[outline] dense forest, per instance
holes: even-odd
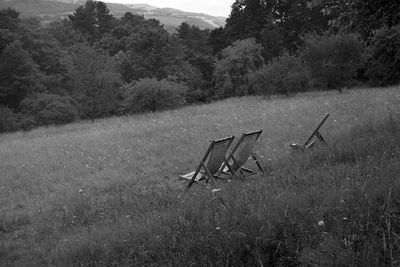
[[[231,13],[224,27],[207,31],[183,22],[172,35],[155,19],[146,19],[140,15],[127,13],[120,18],[113,17],[104,2],[89,0],[66,19],[43,26],[38,18],[21,19],[17,11],[10,9],[0,10],[0,131],[28,130],[38,126],[71,122],[83,119],[91,119],[174,108],[193,103],[206,102],[227,97],[260,94],[264,95],[283,94],[287,95],[308,90],[336,90],[361,84],[385,86],[400,83],[400,2],[396,0],[375,1],[366,0],[236,0],[232,5]]]

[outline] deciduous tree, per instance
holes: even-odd
[[[87,45],[79,44],[70,49],[71,62],[68,71],[73,95],[78,101],[80,105],[81,117],[88,118],[93,120],[97,117],[101,117],[109,115],[116,111],[117,105],[118,90],[121,84],[120,76],[116,69],[114,60],[103,51],[95,49]]]
[[[18,109],[20,101],[28,94],[42,89],[42,86],[40,82],[41,78],[41,74],[37,66],[27,51],[22,48],[21,42],[17,40],[6,46],[0,56],[0,104],[5,105],[14,109]]]
[[[249,85],[249,78],[250,74],[262,67],[264,63],[262,55],[262,46],[256,42],[254,38],[250,38],[234,42],[232,45],[224,49],[221,54],[221,59],[217,61],[214,76],[216,87],[216,95],[220,97],[225,97],[247,95],[251,93]]]

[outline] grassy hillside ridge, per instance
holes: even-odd
[[[334,234],[321,243],[320,231],[315,230],[315,221],[324,220],[325,211],[335,210],[332,203],[344,196],[352,198],[346,188],[357,189],[368,188],[387,193],[390,188],[396,195],[398,167],[398,130],[394,121],[398,122],[400,111],[400,94],[398,86],[387,89],[365,89],[346,91],[342,94],[327,92],[301,94],[294,98],[279,98],[268,100],[257,97],[235,98],[206,105],[187,107],[179,110],[117,118],[38,129],[26,133],[6,134],[0,136],[0,246],[1,264],[22,263],[29,259],[41,264],[52,262],[60,264],[151,264],[147,260],[161,264],[184,265],[193,262],[208,264],[239,263],[259,259],[265,263],[272,259],[293,257],[293,261],[312,261],[319,252],[318,246],[329,245],[341,251]],[[181,185],[176,175],[194,169],[210,140],[259,128],[264,130],[257,150],[263,157],[264,164],[274,169],[274,175],[222,185],[223,190],[214,196],[198,187],[186,196],[177,197],[176,188],[180,193]],[[292,158],[287,145],[292,141],[302,141],[327,111],[332,114],[322,131],[329,143],[339,142],[329,151],[319,150],[301,160]],[[283,208],[299,205],[300,226],[299,233],[305,233],[300,243],[289,239],[286,226],[292,210]],[[254,255],[255,252],[267,251],[268,246],[279,254]],[[278,224],[283,224],[280,238],[272,238],[271,234],[278,234]],[[313,203],[313,211],[306,216],[304,212],[309,208],[309,200]],[[303,249],[294,256],[295,245]],[[367,175],[373,178],[364,186]],[[223,234],[219,229],[231,229]],[[342,229],[333,223],[333,229]]]
[[[0,1],[0,9],[7,8],[9,7],[21,12],[23,17],[39,16],[50,15],[60,15],[58,16],[65,15],[67,12],[72,14],[75,9],[79,7],[79,4],[67,3],[59,2],[37,1],[28,2],[24,1],[17,1],[13,2],[5,1]]]
[[[130,12],[134,14],[142,14],[147,19],[153,18],[159,20],[168,30],[173,31],[183,22],[196,26],[202,29],[211,29],[224,26],[226,17],[217,17],[200,13],[189,12],[168,8],[155,8],[150,10],[145,8],[140,4],[130,4],[108,3],[104,1],[110,10],[111,14],[117,17],[123,16],[126,12]],[[9,7],[21,12],[22,17],[33,17],[37,16],[41,18],[43,22],[50,22],[59,19],[66,18],[68,14],[72,14],[84,1],[78,2],[58,1],[52,0],[26,1],[22,0],[8,1],[0,0],[0,9],[7,8]]]

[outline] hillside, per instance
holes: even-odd
[[[118,18],[127,12],[130,12],[136,14],[141,14],[146,18],[153,18],[159,20],[168,29],[172,31],[183,22],[200,27],[202,29],[206,28],[211,29],[225,25],[225,18],[221,17],[216,17],[205,14],[186,12],[175,9],[167,8],[159,8],[143,4],[122,4],[108,3],[105,1],[112,14]],[[72,13],[81,4],[85,2],[81,0],[37,0],[33,1],[29,0],[0,0],[0,9],[9,7],[21,12],[22,17],[29,17],[36,16],[41,18],[44,23],[47,23],[53,20],[63,18]]]
[[[335,262],[344,266],[363,265],[371,261],[398,260],[398,244],[394,236],[399,234],[398,224],[400,186],[398,180],[400,152],[399,142],[400,100],[399,87],[385,89],[364,89],[335,92],[307,93],[291,98],[275,98],[268,100],[258,97],[235,98],[206,105],[186,107],[180,110],[116,118],[38,129],[26,133],[0,134],[0,265],[132,265],[136,266],[153,265],[187,266],[192,264],[205,265],[254,265],[261,262],[266,266],[282,264],[289,265],[334,266]],[[262,156],[263,164],[269,171],[264,175],[217,184],[222,190],[215,194],[203,187],[195,185],[188,194],[181,194],[182,182],[177,180],[177,175],[194,169],[211,140],[260,128],[264,130],[256,150]],[[303,141],[326,112],[332,114],[321,132],[329,143],[329,149],[321,147],[310,153],[292,154],[287,147],[291,141]],[[393,255],[391,260],[382,240],[383,235]]]

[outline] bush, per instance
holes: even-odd
[[[0,132],[6,132],[13,131],[18,129],[19,116],[11,109],[7,107],[3,106],[0,106]]]
[[[188,91],[188,87],[182,84],[166,80],[161,80],[159,81],[153,78],[144,78],[146,79],[141,79],[135,83],[126,84],[123,88],[125,98],[123,102],[123,106],[124,110],[130,113],[147,112],[153,112],[167,109],[176,108],[182,106],[186,103],[184,95]]]
[[[400,25],[389,29],[385,28],[378,30],[375,35],[371,39],[371,43],[367,50],[367,55],[368,61],[366,74],[373,85],[383,86],[396,84],[400,82]]]
[[[301,57],[305,60],[311,73],[314,86],[321,88],[333,89],[337,89],[341,90],[342,87],[351,85],[361,63],[361,57],[362,43],[355,35],[343,34],[342,33],[335,35],[309,35],[304,38],[304,46],[300,52]]]
[[[217,89],[216,94],[219,97],[226,97],[247,95],[253,93],[249,85],[249,78],[251,74],[259,69],[265,64],[262,55],[262,46],[252,38],[234,42],[233,44],[222,51],[222,58],[216,62],[214,77]]]
[[[19,129],[21,129],[25,131],[27,131],[31,130],[39,125],[34,116],[31,115],[21,114],[21,118],[19,124]]]
[[[266,66],[252,74],[250,78],[250,84],[254,91],[261,94],[285,94],[287,95],[292,92],[299,92],[306,91],[310,84],[310,74],[304,62],[298,57],[286,54],[274,59]]]
[[[79,118],[77,106],[75,102],[72,98],[66,96],[62,96],[51,94],[37,94],[30,98],[24,99],[21,104],[23,113],[25,114],[25,117],[29,119],[30,124],[32,120],[36,121],[37,125],[62,124],[72,122]],[[30,115],[33,118],[29,118]]]

